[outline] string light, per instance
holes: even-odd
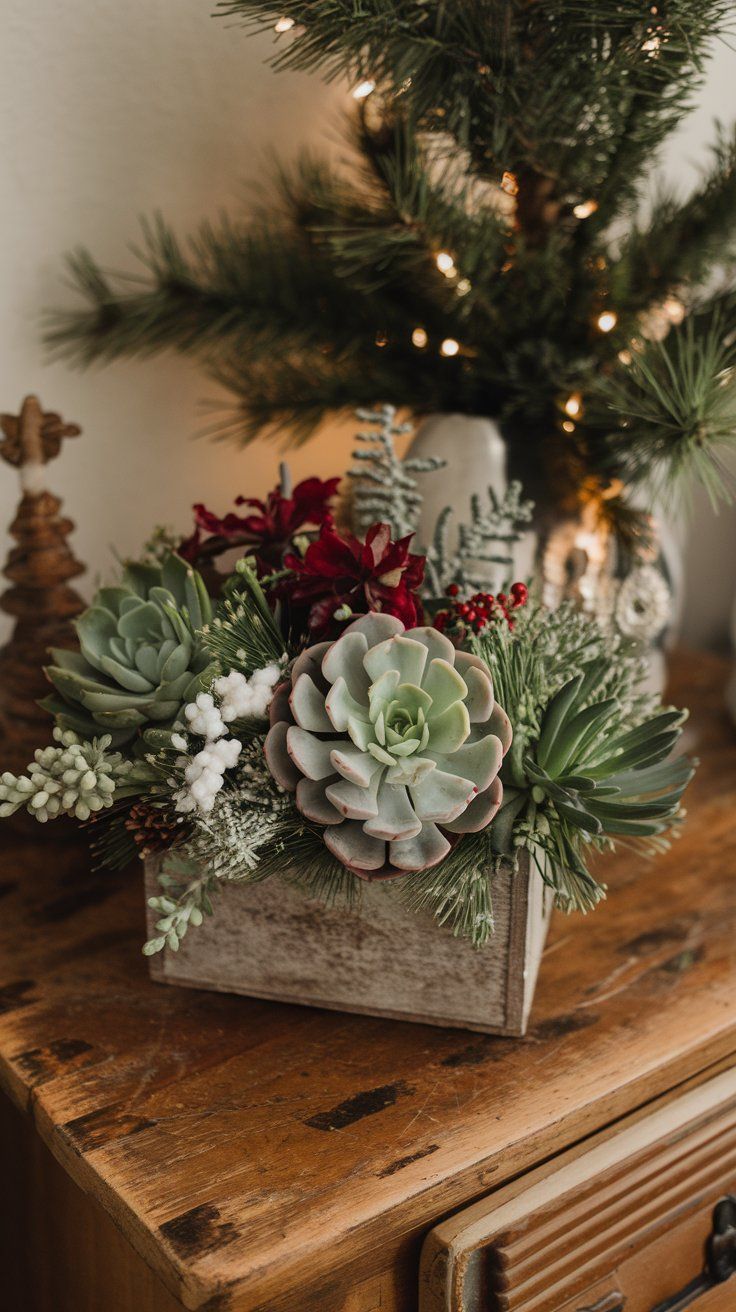
[[[662,308],[667,317],[673,325],[678,325],[683,322],[686,312],[685,306],[676,296],[670,296],[664,299]]]
[[[519,185],[515,174],[508,171],[504,171],[501,181],[501,189],[507,194],[511,196],[517,196],[519,189]]]
[[[458,282],[455,289],[458,296],[465,296],[470,292],[472,285],[468,278],[461,278]]]
[[[562,424],[562,428],[566,433],[571,434],[575,431],[576,426],[574,422],[570,420],[565,420]]]
[[[440,347],[440,352],[443,357],[453,357],[457,355],[460,349],[458,341],[452,338],[444,339]]]
[[[440,251],[436,257],[436,263],[437,267],[446,277],[450,277],[456,272],[455,263],[452,255],[444,251]]]
[[[579,219],[586,219],[598,210],[598,202],[592,198],[574,205],[573,210],[573,215]]]
[[[375,343],[376,347],[381,348],[385,347],[388,341],[387,337],[384,333],[380,332],[376,334]]]
[[[629,366],[633,360],[633,355],[628,349],[624,349],[618,352],[618,360],[625,366]]]
[[[411,339],[413,344],[417,349],[421,349],[427,346],[428,340],[428,335],[425,329],[421,327],[417,327],[413,330]]]
[[[282,16],[277,21],[274,26],[274,31],[278,33],[284,33],[291,30],[295,26],[295,21],[292,17]]]
[[[660,52],[662,41],[662,37],[655,32],[643,42],[641,48],[644,53],[651,59],[657,58]]]
[[[609,333],[615,328],[618,321],[618,315],[613,311],[604,311],[598,317],[597,322],[597,326],[600,331],[604,333]]]
[[[582,412],[582,396],[578,393],[572,393],[566,400],[563,407],[566,414],[571,418],[578,418]]]
[[[367,98],[375,89],[375,81],[371,79],[367,79],[360,82],[354,89],[352,93],[353,98],[358,101]]]

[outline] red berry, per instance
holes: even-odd
[[[497,595],[497,602],[502,608],[506,606],[508,599],[504,592],[499,592]]]
[[[459,586],[455,583],[450,583],[447,588],[447,595],[451,597],[456,597],[459,593]]]

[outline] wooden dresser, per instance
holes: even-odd
[[[15,1312],[382,1312],[736,1312],[736,1165],[736,737],[721,707],[726,665],[701,656],[677,661],[672,694],[694,707],[688,746],[704,760],[689,800],[690,818],[673,850],[650,867],[625,852],[605,865],[610,899],[590,918],[553,918],[527,1039],[502,1039],[154,985],[140,951],[144,922],[140,872],[92,875],[84,848],[50,828],[13,834],[4,828],[0,891],[0,1151],[0,1308]]]

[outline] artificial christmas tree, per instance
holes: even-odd
[[[683,201],[664,190],[646,207],[659,145],[690,109],[712,40],[728,31],[733,7],[724,0],[667,0],[657,5],[634,0],[415,0],[280,0],[223,0],[220,13],[242,17],[248,32],[275,32],[275,66],[346,78],[357,108],[352,159],[342,170],[307,156],[279,177],[280,203],[247,219],[207,225],[185,246],[162,218],[145,226],[146,281],[108,276],[85,251],[72,257],[72,271],[88,305],[56,315],[48,340],[82,363],[173,348],[199,358],[237,398],[224,429],[244,439],[279,430],[302,440],[327,413],[385,401],[422,413],[480,418],[486,424],[485,453],[463,462],[463,426],[446,424],[443,454],[451,456],[450,497],[462,514],[470,489],[519,477],[538,508],[539,558],[546,556],[549,533],[570,515],[572,550],[549,567],[581,592],[597,592],[596,567],[585,546],[591,526],[604,537],[592,554],[611,556],[614,530],[619,574],[651,557],[651,522],[645,512],[664,481],[694,469],[716,499],[729,494],[718,452],[736,433],[736,297],[732,289],[736,224],[736,135],[721,129],[700,185]],[[422,437],[416,455],[438,454]]]

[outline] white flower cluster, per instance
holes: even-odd
[[[274,663],[254,672],[250,679],[235,671],[214,681],[213,690],[218,700],[218,706],[212,693],[199,692],[194,702],[185,707],[184,715],[189,731],[205,740],[204,746],[189,759],[181,755],[175,764],[184,768],[185,785],[174,797],[176,809],[183,813],[197,812],[204,817],[213,811],[216,796],[223,787],[225,771],[235,768],[242,746],[239,739],[227,736],[227,725],[234,720],[245,718],[264,718],[282,673],[280,665]],[[172,744],[181,754],[189,752],[189,745],[183,733],[173,733]]]

